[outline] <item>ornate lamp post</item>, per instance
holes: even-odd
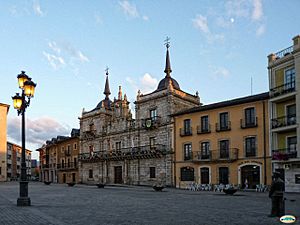
[[[13,101],[13,105],[16,110],[17,108],[18,114],[18,115],[22,114],[22,151],[21,170],[20,191],[20,195],[18,199],[17,200],[17,206],[29,206],[31,205],[31,201],[29,197],[28,196],[28,188],[27,173],[26,160],[25,137],[25,113],[26,109],[30,104],[30,100],[33,96],[34,98],[34,93],[36,85],[25,73],[25,71],[21,71],[21,75],[20,73],[17,78],[18,78],[19,87],[22,91],[21,95],[20,96],[18,92],[14,97],[12,97]]]

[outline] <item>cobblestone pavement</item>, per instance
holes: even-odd
[[[171,189],[166,189],[162,192],[155,192],[149,187],[140,187],[126,186],[122,187],[110,186],[100,189],[95,186],[76,185],[72,188],[62,184],[56,184],[46,185],[36,182],[29,183],[29,195],[33,206],[27,207],[17,207],[16,204],[19,189],[19,185],[16,181],[9,183],[0,183],[0,225],[7,225],[77,225],[82,224],[86,225],[107,224],[125,224],[132,225],[136,224],[175,225],[189,225],[193,224],[206,225],[235,225],[239,224],[254,225],[261,224],[265,225],[282,224],[277,218],[270,218],[266,216],[270,213],[271,202],[266,193],[246,192],[239,192],[233,196],[228,196],[223,193],[209,192],[193,192],[185,190]],[[300,216],[300,194],[286,194],[286,214],[291,214],[299,218]],[[298,220],[295,224],[300,224]]]

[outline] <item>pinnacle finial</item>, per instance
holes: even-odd
[[[111,94],[109,86],[108,74],[110,74],[108,72],[109,68],[107,67],[105,71],[106,71],[106,78],[105,89],[103,93],[104,93],[106,97],[105,98],[105,99],[109,99],[109,95]]]
[[[165,41],[165,44],[167,48],[166,59],[166,63],[164,72],[166,73],[166,77],[171,77],[171,75],[170,75],[172,71],[171,68],[169,53],[170,42],[170,38],[168,36]]]

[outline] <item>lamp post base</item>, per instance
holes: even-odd
[[[17,206],[30,206],[31,205],[31,201],[29,197],[19,197],[17,200]]]

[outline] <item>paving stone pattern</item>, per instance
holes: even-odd
[[[246,192],[239,192],[233,196],[228,196],[223,193],[209,192],[194,192],[169,188],[161,192],[156,192],[150,187],[124,186],[107,186],[103,189],[100,189],[95,186],[77,185],[73,187],[69,187],[63,184],[52,184],[48,186],[38,182],[33,182],[29,184],[29,194],[33,205],[29,207],[17,207],[16,204],[19,188],[18,182],[10,182],[8,183],[0,183],[0,225],[69,225],[124,224],[133,225],[138,224],[173,225],[189,225],[193,224],[206,225],[236,225],[240,224],[253,225],[261,224],[265,225],[282,224],[277,218],[270,218],[266,216],[270,213],[271,202],[266,193]],[[300,217],[300,194],[286,194],[286,214],[291,214]],[[300,224],[298,220],[295,224]]]

